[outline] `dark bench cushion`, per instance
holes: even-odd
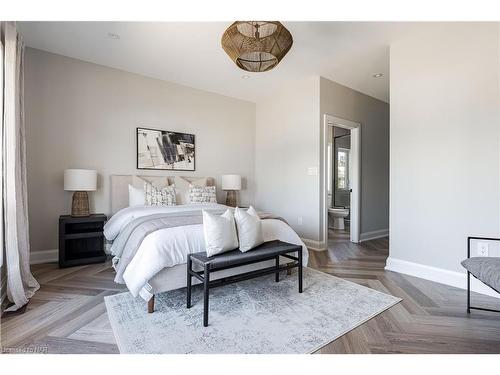
[[[467,269],[470,273],[485,284],[492,288],[496,291],[500,293],[500,257],[473,257],[465,260],[461,263],[463,267]]]
[[[268,241],[251,250],[246,252],[241,252],[239,249],[209,257],[207,256],[206,252],[202,252],[191,254],[191,257],[193,261],[199,264],[210,264],[210,268],[214,269],[225,267],[236,266],[239,264],[250,262],[256,262],[270,258],[280,254],[284,254],[299,250],[302,247],[299,245],[295,245],[279,241]]]

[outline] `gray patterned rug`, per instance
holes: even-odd
[[[214,288],[210,293],[210,305],[209,326],[204,329],[202,321],[203,311],[202,289],[200,285],[193,287],[192,301],[194,305],[188,310],[185,305],[185,288],[156,295],[155,312],[151,314],[146,313],[146,303],[141,299],[134,299],[129,292],[105,297],[106,308],[117,343],[121,353],[311,353],[401,301],[399,298],[308,268],[304,268],[304,289],[302,294],[298,293],[296,272],[290,276],[282,275],[279,283],[274,283],[274,274],[225,286]]]

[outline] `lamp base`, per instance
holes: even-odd
[[[90,216],[89,205],[89,200],[88,195],[86,191],[77,191],[73,193],[72,203],[72,207],[71,216],[76,217],[85,217]]]
[[[235,190],[228,190],[227,192],[226,201],[226,205],[232,207],[236,207],[237,203],[236,192]]]

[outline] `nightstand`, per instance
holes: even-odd
[[[104,214],[94,214],[87,217],[73,217],[69,215],[61,215],[59,221],[59,267],[66,267],[104,262],[106,259],[106,255],[104,251],[104,239],[103,228],[107,218]]]

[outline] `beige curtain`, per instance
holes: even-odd
[[[5,311],[14,311],[25,305],[40,286],[31,273],[29,265],[29,234],[27,196],[26,161],[24,115],[24,44],[21,36],[17,33],[15,22],[1,22],[1,38],[4,51],[2,64],[3,84],[2,154],[3,216],[4,225],[3,238],[5,249],[5,262],[7,269],[7,297],[14,305]]]

